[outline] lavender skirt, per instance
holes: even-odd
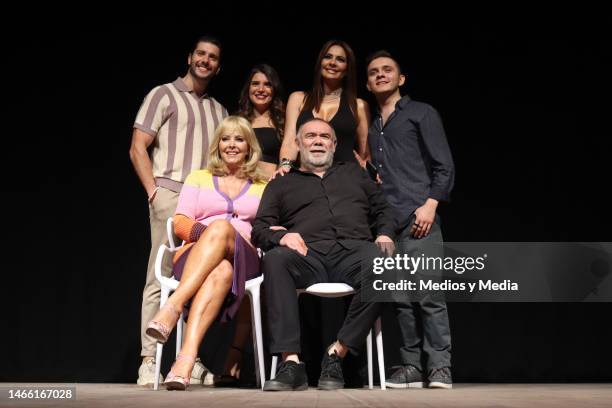
[[[256,249],[252,248],[238,232],[236,232],[233,266],[234,271],[231,291],[227,295],[218,317],[221,322],[226,322],[232,319],[236,313],[240,305],[245,294],[245,282],[260,275],[260,261]],[[176,279],[180,281],[187,258],[193,247],[193,245],[178,258],[173,267],[173,273]],[[186,306],[189,307],[190,301]]]

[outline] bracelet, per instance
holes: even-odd
[[[293,162],[294,163],[292,160],[285,158],[284,158],[280,161],[279,166],[293,166]]]

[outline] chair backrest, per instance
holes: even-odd
[[[173,217],[169,217],[166,224],[166,229],[168,241],[168,248],[172,251],[176,251],[177,247],[174,242],[177,237],[176,237],[174,233],[173,222]],[[185,244],[185,240],[184,242],[183,240],[181,246]]]
[[[166,224],[166,229],[169,246],[170,250],[174,251],[175,249],[174,239],[173,226],[173,217],[169,217]]]
[[[168,252],[171,254],[175,252],[175,250],[171,250],[169,247],[162,243],[159,248],[157,254],[155,262],[155,274],[156,278],[160,283],[161,285],[166,286],[174,290],[178,285],[178,281],[172,277],[166,277],[161,274],[161,268],[165,253]]]
[[[174,243],[175,239],[173,227],[173,218],[169,217],[166,224],[166,229],[168,241],[168,245],[163,244],[159,247],[155,263],[155,275],[158,281],[163,285],[168,287],[173,290],[178,287],[178,281],[173,277],[166,277],[161,274],[161,268],[164,257],[166,251],[172,254],[176,252],[178,248]]]

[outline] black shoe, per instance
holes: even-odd
[[[230,375],[222,374],[224,375],[216,376],[214,378],[214,383],[213,383],[215,387],[221,387],[238,388],[240,385],[240,380],[236,377]]]
[[[444,367],[436,369],[432,369],[428,377],[429,384],[428,387],[431,388],[452,389],[452,379],[450,367]]]
[[[390,388],[400,389],[413,388],[423,388],[424,377],[422,372],[416,367],[412,365],[403,365],[401,366],[393,367],[390,377],[385,380],[385,385]]]
[[[344,381],[342,369],[342,360],[335,352],[331,355],[329,355],[327,349],[326,351],[321,364],[321,372],[318,384],[318,389],[325,390],[332,390],[344,388]]]
[[[308,386],[308,382],[304,362],[297,363],[293,361],[288,360],[281,363],[279,366],[276,378],[266,381],[263,390],[266,391],[298,391],[307,390]]]

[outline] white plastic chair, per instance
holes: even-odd
[[[251,302],[253,344],[255,359],[256,378],[258,386],[262,388],[265,380],[264,358],[263,347],[260,302],[260,287],[263,280],[263,275],[250,280],[245,283],[245,290]],[[176,290],[180,282],[173,277],[166,277],[161,275],[161,266],[165,252],[172,254],[178,250],[174,243],[173,226],[173,219],[171,216],[167,221],[167,233],[169,246],[162,244],[157,253],[155,264],[155,275],[161,286],[160,308],[164,305],[172,291]],[[154,390],[158,390],[163,348],[163,344],[158,342],[157,346]],[[183,320],[182,316],[178,320],[176,328],[177,333],[176,346],[176,356],[179,352],[182,344]]]
[[[314,295],[321,297],[333,298],[346,296],[356,293],[351,286],[344,283],[317,283],[305,289],[301,289],[297,291],[298,296],[303,293]],[[386,390],[383,342],[380,316],[374,324],[374,330],[376,337],[376,343],[381,390]],[[368,377],[369,389],[373,389],[373,372],[372,349],[372,330],[370,330],[366,340],[368,371]],[[270,379],[275,378],[278,356],[273,356]]]

